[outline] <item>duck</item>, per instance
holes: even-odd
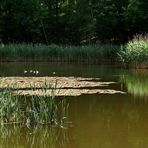
[[[28,71],[26,70],[24,70],[24,74],[28,73]]]

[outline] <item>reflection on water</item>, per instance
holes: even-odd
[[[127,88],[127,91],[137,97],[142,97],[147,98],[148,96],[148,70],[132,70],[134,71],[129,71],[128,74],[122,76],[122,80],[125,84]]]
[[[56,148],[60,147],[61,148],[65,148],[67,147],[68,139],[68,134],[66,129],[56,128],[50,128],[46,126],[34,127],[30,128],[24,127],[14,126],[10,125],[12,126],[5,126],[0,128],[0,148],[21,148],[19,147],[28,148]]]
[[[73,98],[66,98],[69,103],[69,119],[72,123],[72,126],[68,126],[67,129],[63,129],[56,127],[46,127],[46,126],[35,128],[29,128],[21,127],[23,128],[13,127],[9,127],[1,128],[0,135],[0,148],[19,148],[21,147],[26,148],[30,147],[37,148],[90,148],[147,148],[148,146],[148,107],[148,100],[133,99],[130,95],[125,95],[117,94],[115,95],[89,95],[81,96]]]
[[[112,79],[112,76],[115,75],[115,76],[119,75],[122,70],[119,68],[113,68],[113,66],[94,65],[66,65],[54,63],[55,64],[47,63],[0,63],[0,76],[53,76],[53,72],[55,72],[56,76],[70,76],[89,77],[101,77],[108,79]],[[36,70],[40,72],[39,73],[38,75],[34,75],[34,73],[28,73],[24,74],[24,71],[32,71]]]
[[[75,145],[71,147],[84,148],[148,148],[148,110],[147,105],[148,107],[148,102],[144,100],[137,100],[133,99],[130,95],[120,95],[107,95],[85,96],[78,97],[75,99],[70,99],[70,116],[73,122],[74,126],[72,129],[70,129],[71,136],[75,142]]]
[[[121,94],[107,95],[103,94],[91,95],[85,95],[77,97],[65,97],[69,105],[68,114],[68,121],[73,123],[72,125],[68,125],[67,129],[63,129],[58,127],[51,127],[41,126],[37,128],[31,128],[21,127],[23,128],[8,126],[0,129],[0,148],[46,148],[148,148],[148,79],[148,71],[139,71],[123,70],[119,68],[105,66],[89,65],[78,66],[72,65],[65,66],[59,65],[51,65],[47,63],[21,64],[12,63],[4,65],[2,64],[0,67],[0,75],[7,76],[23,76],[23,71],[31,69],[40,71],[39,76],[47,76],[52,75],[54,70],[58,76],[71,76],[90,77],[94,77],[101,78],[101,81],[113,81],[118,82],[114,84],[109,86],[109,89],[113,89],[121,91],[126,91],[128,94]],[[135,95],[137,99],[135,99]]]

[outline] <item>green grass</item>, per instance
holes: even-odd
[[[119,54],[120,57],[122,62],[123,62],[126,67],[130,67],[139,68],[148,67],[148,36],[144,36],[140,35],[138,36],[136,36],[124,46],[122,48],[121,52]]]
[[[21,44],[13,44],[1,45],[0,48],[0,57],[1,61],[25,61],[29,60],[40,61],[54,61],[73,62],[98,62],[104,60],[109,60],[113,61],[117,56],[117,52],[119,52],[120,48],[120,46],[114,45],[99,45],[79,46],[66,46],[54,45],[32,44],[27,44],[23,43]]]
[[[40,124],[48,124],[53,125],[57,124],[62,126],[66,117],[66,114],[67,106],[65,101],[62,101],[59,103],[56,102],[54,93],[55,89],[53,87],[52,90],[52,96],[47,96],[46,94],[47,86],[43,86],[42,91],[44,91],[45,96],[38,96],[36,95],[28,97],[26,96],[22,96],[16,93],[16,90],[15,93],[13,87],[7,86],[9,87],[4,88],[0,90],[0,123],[1,125],[8,124],[19,124],[23,125]],[[32,88],[32,90],[35,90],[35,88]]]

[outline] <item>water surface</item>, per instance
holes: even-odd
[[[43,127],[29,127],[7,126],[0,129],[0,148],[30,148],[28,147],[37,148],[105,148],[148,148],[148,99],[148,70],[124,70],[120,68],[115,66],[93,65],[66,65],[43,63],[4,63],[0,65],[0,76],[53,76],[53,72],[55,72],[57,76],[71,76],[90,77],[101,78],[101,81],[115,81],[116,83],[108,87],[111,89],[120,90],[126,92],[126,94],[107,94],[85,95],[77,97],[73,97],[57,98],[60,99],[66,99],[69,104],[68,119],[68,123],[66,124],[66,128],[42,126]],[[40,74],[36,75],[30,73],[24,74],[24,70],[30,71],[31,70],[38,70]]]

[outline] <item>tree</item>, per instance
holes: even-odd
[[[148,12],[147,14],[148,6],[148,1],[146,0],[130,0],[124,14],[126,25],[127,30],[126,30],[131,37],[132,35],[137,33],[141,34],[142,33],[148,32],[148,26],[147,28],[148,20]]]
[[[4,22],[3,18],[5,14],[4,11],[4,3],[2,1],[0,4],[0,15],[1,13],[0,18],[0,43],[3,37],[4,23]]]
[[[33,41],[33,42],[38,41],[42,38],[43,34],[42,27],[43,29],[43,25],[42,23],[46,9],[42,4],[40,0],[30,0],[28,1],[24,0],[20,1],[14,0],[15,1],[8,0],[5,4],[5,15],[3,19],[4,19],[4,40],[8,42],[17,41],[19,42],[20,41],[26,42]]]
[[[97,3],[95,13],[96,11],[96,19],[97,21],[96,26],[96,30],[99,41],[100,40],[106,41],[106,40],[110,41],[113,40],[118,40],[120,38],[121,41],[123,37],[122,35],[124,31],[124,20],[123,13],[125,9],[127,4],[127,0],[122,1],[116,0],[101,0]]]
[[[35,42],[63,44],[89,44],[94,43],[97,41],[104,43],[112,42],[115,43],[122,43],[126,41],[128,37],[132,36],[137,33],[143,33],[148,31],[148,13],[146,13],[148,9],[148,0],[125,0],[121,1],[117,0],[20,0],[22,1],[14,0],[2,0],[0,3],[0,38],[5,42]]]

